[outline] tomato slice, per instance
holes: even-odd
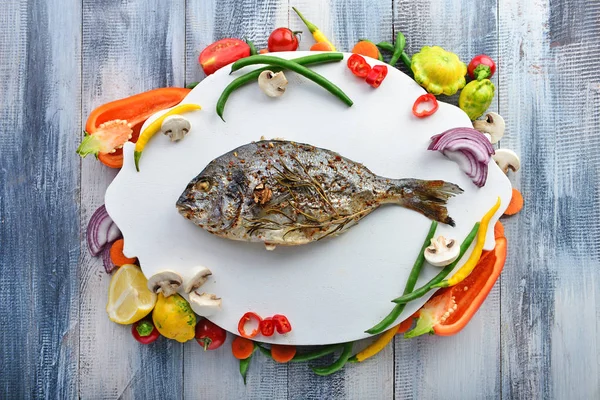
[[[275,324],[276,331],[280,334],[285,334],[291,331],[292,329],[291,325],[288,319],[283,315],[275,314],[272,318]]]
[[[251,51],[249,45],[245,42],[241,40],[233,38],[225,38],[213,43],[208,46],[200,53],[199,62],[203,69],[206,75],[211,75],[219,69],[236,61],[242,58],[250,56]]]
[[[263,319],[254,312],[248,312],[243,315],[238,324],[238,331],[241,336],[245,338],[252,338],[256,336],[260,331],[260,326]],[[256,328],[249,333],[246,332],[246,324],[252,320],[255,320],[257,323]]]

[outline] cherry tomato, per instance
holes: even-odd
[[[267,337],[273,335],[275,330],[275,325],[273,319],[270,317],[268,317],[263,319],[260,323],[260,330],[262,335]]]
[[[291,325],[288,319],[283,315],[275,314],[272,318],[275,324],[276,329],[279,334],[284,334],[290,332],[292,329]]]
[[[207,319],[201,319],[197,324],[195,330],[195,337],[198,343],[206,350],[214,350],[218,348],[225,342],[226,338],[226,331],[222,328],[213,323]]]
[[[488,78],[488,79],[492,77],[496,70],[496,66],[494,61],[488,56],[484,54],[482,54],[474,57],[469,64],[467,70],[469,76],[473,79],[479,80]]]
[[[145,344],[149,344],[157,340],[161,336],[158,330],[153,324],[151,320],[144,319],[137,322],[132,325],[132,334],[135,339],[140,343]]]
[[[348,58],[347,65],[351,72],[356,76],[361,78],[365,78],[371,70],[371,66],[367,63],[364,57],[358,54],[353,54]]]
[[[248,312],[243,315],[238,324],[238,331],[240,335],[245,338],[252,338],[256,336],[260,331],[260,325],[262,318],[253,312]],[[254,329],[248,334],[245,329],[247,323],[254,319],[257,322],[256,329]]]
[[[219,69],[242,58],[250,56],[251,51],[249,45],[245,42],[241,40],[232,38],[225,38],[211,44],[202,51],[199,57],[199,61],[206,75],[210,75]]]
[[[297,32],[293,32],[288,28],[282,27],[274,30],[270,35],[268,41],[268,52],[292,51],[296,51],[298,47],[299,43],[298,39],[296,35]]]

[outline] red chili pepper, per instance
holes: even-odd
[[[252,338],[256,336],[260,331],[260,326],[262,318],[253,312],[248,312],[243,315],[238,324],[238,331],[242,337],[247,338]],[[253,319],[257,321],[257,327],[253,331],[248,334],[245,330],[245,325]]]
[[[268,318],[263,319],[260,324],[260,330],[262,335],[267,337],[273,335],[275,330],[275,325],[273,319],[270,317],[266,317]]]
[[[413,114],[418,117],[421,118],[429,116],[435,113],[438,109],[439,105],[435,96],[429,93],[427,93],[418,97],[413,106],[412,109]]]
[[[488,79],[492,77],[496,69],[496,65],[492,59],[488,55],[482,54],[474,57],[469,64],[467,70],[469,75],[472,79],[477,80]]]
[[[372,68],[366,61],[364,57],[358,54],[354,54],[348,58],[347,65],[348,67],[355,76],[362,78],[366,78]]]
[[[285,334],[291,331],[292,329],[291,325],[289,321],[286,316],[277,314],[272,317],[272,318],[275,324],[276,329],[279,334]]]
[[[366,77],[366,82],[370,85],[375,88],[379,87],[387,75],[388,71],[387,66],[383,65],[375,65],[371,70]]]

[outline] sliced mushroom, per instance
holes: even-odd
[[[196,291],[189,293],[189,298],[192,308],[196,314],[204,317],[208,317],[215,314],[217,312],[221,310],[222,299],[213,294],[203,293],[200,294]]]
[[[448,239],[443,236],[440,236],[435,239],[431,239],[431,245],[425,249],[424,256],[428,263],[434,266],[443,267],[450,264],[458,258],[460,252],[460,248],[453,239]]]
[[[161,126],[161,131],[170,138],[171,141],[176,142],[184,138],[186,134],[190,131],[191,125],[189,121],[184,117],[180,115],[173,115],[165,118]]]
[[[200,268],[189,281],[186,282],[184,289],[187,294],[194,291],[201,287],[208,279],[212,274],[211,270],[205,267],[200,267]]]
[[[509,169],[516,173],[520,168],[520,159],[514,151],[507,149],[498,149],[492,157],[496,163],[502,170],[506,175]]]
[[[485,114],[484,119],[480,120],[473,121],[473,128],[481,132],[489,134],[491,139],[491,143],[494,144],[498,142],[503,136],[505,131],[505,123],[503,118],[499,114],[492,112]]]
[[[258,84],[260,88],[267,96],[272,97],[279,97],[285,92],[288,82],[283,72],[279,72],[275,73],[269,70],[265,70],[259,75],[258,80]]]
[[[172,271],[163,271],[152,276],[148,281],[147,285],[148,289],[155,293],[162,293],[164,297],[168,297],[176,293],[179,288],[182,284],[182,280],[181,276],[176,273]]]

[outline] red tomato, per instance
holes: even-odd
[[[201,53],[199,57],[199,61],[206,75],[210,75],[219,69],[240,59],[249,56],[251,50],[247,43],[241,40],[232,38],[226,38],[213,43],[206,47]]]
[[[213,323],[207,319],[202,319],[197,323],[195,333],[195,337],[198,343],[206,350],[214,350],[218,348],[225,342],[226,338],[226,331],[222,328]]]
[[[268,48],[269,52],[292,51],[296,51],[298,47],[299,43],[298,39],[295,33],[288,28],[282,27],[274,30],[269,37],[268,42]]]
[[[284,334],[290,332],[292,329],[291,325],[288,319],[283,315],[282,315],[277,314],[272,317],[275,324],[276,329],[279,334]]]
[[[496,66],[493,60],[489,56],[482,54],[474,57],[471,61],[468,66],[468,74],[472,79],[476,79],[478,80],[487,78],[491,78],[495,72]]]
[[[263,319],[260,323],[260,330],[262,335],[267,337],[273,335],[275,330],[275,325],[273,319],[270,317],[268,317]]]
[[[144,319],[137,322],[132,325],[132,334],[135,339],[140,343],[145,344],[149,344],[155,341],[160,337],[160,333],[153,324],[151,320]]]

